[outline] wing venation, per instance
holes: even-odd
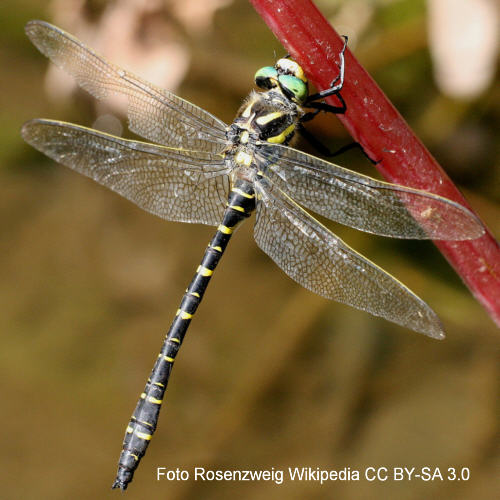
[[[214,116],[201,108],[110,63],[76,38],[62,30],[46,22],[37,20],[28,22],[25,28],[27,35],[35,46],[55,64],[73,76],[80,86],[98,99],[103,99],[112,94],[125,95],[128,100],[129,129],[151,141],[169,146],[201,151],[220,152],[227,143],[225,135],[226,125]]]
[[[264,178],[256,183],[256,190],[258,197],[255,239],[260,248],[271,257],[284,272],[304,287],[324,297],[344,303],[435,338],[443,338],[444,334],[439,319],[430,307],[400,282],[348,246],[339,238],[318,222],[279,189]]]
[[[460,240],[477,238],[484,233],[484,228],[475,215],[466,208],[455,202],[431,193],[381,181],[359,174],[318,158],[285,146],[277,145],[263,145],[259,150],[259,154],[267,167],[263,170],[272,182],[303,206],[327,218],[367,232],[395,238]]]
[[[229,183],[228,172],[222,156],[207,152],[200,152],[168,147],[124,139],[73,124],[57,121],[37,119],[26,123],[22,130],[22,137],[34,147],[56,161],[88,177],[120,194],[145,210],[167,220],[218,225],[223,215],[229,191]]]

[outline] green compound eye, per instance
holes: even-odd
[[[271,66],[267,66],[262,68],[257,71],[254,78],[256,84],[259,88],[268,89],[275,87],[276,83],[271,80],[277,80],[278,76],[278,72],[275,68]]]
[[[278,79],[280,84],[288,93],[292,95],[295,100],[300,103],[304,102],[308,95],[308,88],[306,83],[300,79],[294,76],[288,75],[280,75]]]

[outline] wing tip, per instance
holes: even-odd
[[[21,126],[20,132],[21,136],[26,142],[31,143],[30,138],[30,133],[33,128],[34,123],[38,120],[36,119],[32,119],[27,121]]]
[[[448,209],[454,208],[447,216],[443,216],[443,219],[439,225],[435,227],[428,227],[426,219],[424,215],[425,211],[419,214],[424,218],[417,217],[417,220],[421,225],[425,231],[429,231],[429,238],[440,241],[464,241],[473,240],[479,238],[485,234],[485,228],[481,220],[472,210],[458,202],[450,199],[439,197],[440,201],[445,201]]]
[[[446,335],[440,324],[440,328],[439,329],[435,329],[428,331],[422,332],[420,333],[424,333],[427,336],[436,340],[444,340],[446,337]]]
[[[20,133],[22,138],[28,143],[33,144],[33,135],[32,133],[38,126],[50,124],[50,121],[38,118],[34,118],[27,121],[21,126]]]
[[[57,29],[54,25],[46,21],[38,19],[34,19],[27,21],[25,25],[25,30],[27,30],[38,27],[42,27],[46,28]]]
[[[35,47],[43,54],[48,57],[52,49],[51,44],[47,42],[56,38],[57,34],[69,37],[68,34],[56,26],[46,21],[35,19],[27,22],[24,27],[25,33]]]
[[[25,26],[25,32],[27,36],[32,40],[34,36],[40,29],[45,28],[53,28],[53,26],[45,21],[44,21],[36,19],[35,20],[31,20],[26,23]]]
[[[466,207],[462,206],[463,212],[467,217],[468,225],[465,236],[464,240],[473,240],[482,237],[486,231],[484,226],[481,220],[476,214]]]
[[[425,306],[426,310],[424,316],[418,315],[425,321],[419,321],[413,324],[404,325],[410,328],[419,333],[421,333],[431,338],[438,340],[444,340],[446,336],[443,325],[441,321],[437,315],[426,303],[422,301]]]

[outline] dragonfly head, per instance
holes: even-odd
[[[308,82],[301,67],[295,61],[285,58],[278,60],[274,66],[270,66],[264,67],[258,70],[255,75],[255,82],[258,87],[267,90],[275,88],[279,88],[286,97],[299,105],[304,103],[307,98],[309,93],[308,88]]]

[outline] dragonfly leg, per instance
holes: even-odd
[[[340,93],[344,83],[345,64],[344,55],[348,38],[344,35],[345,43],[339,55],[340,64],[339,67],[339,73],[335,79],[331,82],[330,88],[308,97],[304,107],[314,109],[306,113],[299,120],[298,129],[303,137],[324,156],[331,157],[341,153],[339,152],[332,152],[311,134],[302,124],[313,120],[319,112],[324,111],[325,113],[340,114],[344,114],[347,109],[346,103]],[[342,105],[336,106],[324,102],[322,99],[335,94]]]
[[[298,131],[304,139],[306,139],[312,147],[317,150],[320,155],[331,158],[342,154],[352,149],[359,149],[366,158],[374,165],[378,164],[382,160],[376,160],[372,159],[364,149],[360,143],[354,141],[346,145],[345,145],[334,151],[332,151],[319,140],[308,130],[304,127],[299,124]]]
[[[338,95],[342,88],[344,83],[345,64],[344,55],[345,50],[347,46],[348,40],[347,36],[343,35],[344,40],[344,44],[342,49],[339,55],[339,73],[335,79],[331,83],[329,88],[312,95],[308,97],[305,106],[308,107],[312,102],[317,101],[323,99],[332,95]]]
[[[344,40],[344,44],[339,55],[339,73],[331,83],[329,88],[313,95],[309,96],[304,106],[313,109],[302,116],[299,121],[298,131],[322,156],[329,157],[335,157],[351,149],[358,148],[371,163],[376,164],[381,161],[373,160],[359,143],[353,142],[343,146],[336,151],[332,151],[320,141],[303,126],[303,124],[312,120],[323,110],[325,113],[344,114],[348,108],[340,92],[344,84],[345,64],[344,54],[347,46],[348,40],[348,36],[343,36]],[[340,106],[331,105],[321,100],[334,94],[341,103]]]
[[[308,118],[308,115],[313,113],[314,117],[318,112],[323,111],[328,113],[337,114],[343,114],[346,112],[347,108],[346,104],[341,94],[337,93],[335,94],[342,105],[339,106],[334,106],[324,102],[312,102],[305,105],[307,107],[315,109],[315,111],[306,113],[300,120],[301,122],[308,121],[313,118]]]

